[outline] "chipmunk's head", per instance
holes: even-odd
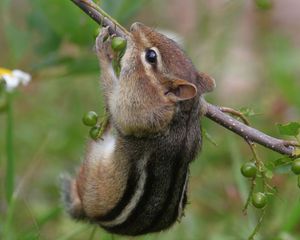
[[[130,31],[131,33],[128,39],[126,51],[122,59],[121,68],[120,83],[123,87],[120,89],[125,89],[125,83],[127,88],[124,104],[128,98],[128,104],[135,106],[135,113],[137,114],[144,109],[151,114],[151,109],[161,109],[161,113],[157,115],[149,116],[148,120],[154,121],[150,123],[146,123],[151,127],[151,131],[156,132],[165,128],[171,121],[175,113],[179,112],[181,103],[186,101],[185,108],[192,107],[194,100],[198,101],[200,95],[205,92],[212,90],[214,86],[214,81],[207,76],[204,78],[195,68],[190,60],[179,47],[177,43],[151,28],[139,23],[134,23],[131,27]],[[159,123],[155,125],[154,120]],[[137,121],[141,118],[136,117]],[[144,114],[145,119],[148,117]]]
[[[141,69],[149,79],[157,79],[156,83],[162,86],[166,97],[174,102],[191,99],[200,94],[211,91],[215,86],[214,80],[205,75],[205,79],[203,79],[203,75],[197,71],[190,60],[175,41],[156,31],[152,28],[146,26],[140,23],[133,23],[130,29],[132,35],[133,43],[131,46],[135,56],[136,56],[135,60],[141,68]]]

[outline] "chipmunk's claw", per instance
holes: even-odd
[[[102,28],[100,33],[99,34],[96,39],[96,52],[101,56],[106,58],[110,61],[111,61],[113,57],[113,53],[111,47],[111,43],[112,37],[109,32],[109,26]]]

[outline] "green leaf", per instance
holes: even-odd
[[[296,122],[289,122],[291,123],[283,124],[277,124],[277,126],[281,135],[296,136],[299,134],[300,127],[300,123]]]
[[[244,115],[244,116],[249,117],[257,115],[257,113],[255,113],[253,109],[246,107],[242,107],[242,109],[241,107],[239,111]]]
[[[276,167],[287,164],[292,162],[292,159],[288,157],[285,157],[277,159],[273,161],[272,162],[273,166]]]
[[[295,148],[294,152],[293,150],[293,156],[298,156],[296,157],[300,156],[300,148],[296,147],[298,148]]]

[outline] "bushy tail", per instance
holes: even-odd
[[[61,176],[61,195],[64,206],[68,214],[73,218],[79,220],[85,219],[85,215],[80,198],[79,197],[77,189],[76,180],[72,178],[68,175],[65,174]]]

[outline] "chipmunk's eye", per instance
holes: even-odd
[[[157,61],[157,55],[155,51],[151,49],[148,49],[146,52],[145,59],[146,57],[147,62],[151,64],[155,64]]]

